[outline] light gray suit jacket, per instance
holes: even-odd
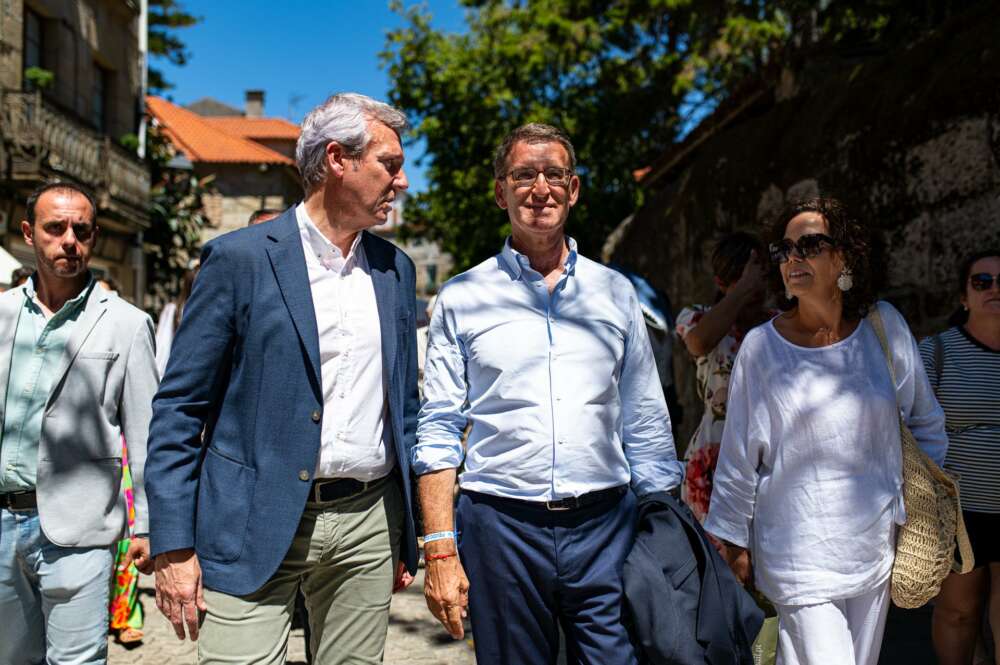
[[[45,407],[39,445],[36,490],[41,527],[47,538],[57,545],[68,547],[94,547],[110,545],[122,536],[127,525],[126,502],[122,479],[122,433],[127,443],[129,463],[133,479],[137,534],[148,533],[148,513],[143,478],[152,400],[158,385],[154,354],[154,331],[149,315],[95,284],[70,334]],[[3,422],[15,333],[26,295],[22,286],[0,295],[0,423]]]

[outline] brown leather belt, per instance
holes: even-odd
[[[0,493],[0,508],[4,508],[11,511],[18,511],[33,510],[37,509],[37,502],[35,490],[24,491],[5,493]]]

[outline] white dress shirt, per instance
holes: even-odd
[[[893,386],[877,335],[866,318],[849,337],[826,347],[808,348],[790,343],[769,322],[748,332],[737,356],[729,386],[728,408],[706,529],[720,538],[751,549],[756,585],[775,604],[805,605],[858,596],[873,590],[888,578],[893,560],[895,524],[904,523],[898,407],[921,448],[940,465],[949,444],[944,431],[944,416],[930,386],[914,340],[902,316],[890,304],[878,304],[893,357],[897,385]]]
[[[668,414],[636,294],[626,277],[577,254],[575,241],[568,239],[569,254],[562,277],[550,294],[541,274],[531,268],[527,258],[506,244],[501,254],[450,280],[439,294],[431,324],[424,376],[424,398],[411,465],[417,475],[465,464],[461,488],[497,496],[535,501],[555,500],[630,483],[638,494],[677,487],[684,472],[676,457]],[[465,452],[461,440],[467,422],[472,424]]]
[[[303,246],[317,325],[324,407],[323,412],[320,453],[316,468],[315,478],[352,478],[362,481],[376,480],[388,474],[395,464],[392,448],[391,427],[387,426],[387,381],[383,369],[379,316],[369,267],[359,232],[347,257],[317,229],[309,217],[302,203],[295,210]]]

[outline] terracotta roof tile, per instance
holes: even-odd
[[[223,117],[217,116],[202,118],[212,125],[230,134],[244,138],[257,139],[285,139],[295,141],[299,138],[300,128],[296,125],[281,118],[249,118],[241,116],[233,116]]]
[[[293,160],[250,139],[229,133],[211,122],[209,118],[205,118],[161,98],[150,95],[147,99],[147,106],[151,115],[162,125],[171,141],[193,162],[228,163],[241,163],[294,164]]]

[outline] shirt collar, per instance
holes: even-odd
[[[307,251],[311,252],[324,267],[333,270],[341,270],[347,265],[359,258],[359,244],[362,238],[362,232],[358,232],[346,257],[342,253],[340,249],[321,233],[309,216],[302,202],[296,207],[296,217],[303,243]]]
[[[511,244],[511,237],[507,236],[501,255],[502,259],[513,273],[516,279],[521,279],[525,270],[538,278],[542,277],[530,266],[528,257],[514,249]],[[576,240],[566,235],[565,239],[569,252],[564,265],[566,274],[574,274],[578,255]]]
[[[76,296],[65,302],[59,311],[53,313],[53,317],[58,316],[68,316],[80,310],[84,307],[87,300],[96,283],[92,273],[88,273],[88,281],[83,290]],[[30,276],[23,286],[23,289],[26,296],[26,306],[33,306],[38,307],[37,300],[37,292],[34,284],[38,274],[37,272]]]

